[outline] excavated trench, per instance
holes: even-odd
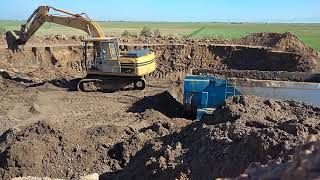
[[[266,48],[235,45],[147,45],[149,46],[141,45],[128,45],[119,47],[123,50],[129,50],[135,48],[143,48],[147,47],[157,54],[157,63],[158,67],[156,71],[149,75],[150,77],[161,78],[165,78],[178,72],[182,74],[190,73],[192,69],[201,68],[205,68],[221,70],[247,70],[270,71],[286,71],[295,72],[297,71],[312,72],[318,71],[317,65],[310,61],[306,61],[303,55],[291,52],[275,51]],[[10,72],[13,77],[17,76],[21,78],[30,79],[36,82],[43,82],[61,79],[66,79],[68,80],[85,76],[85,70],[83,62],[83,54],[80,46],[71,46],[67,47],[33,47],[25,48],[22,52],[13,53],[5,49],[0,49],[0,64],[5,70]]]

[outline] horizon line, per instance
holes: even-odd
[[[136,20],[138,21],[132,20],[95,20],[93,21],[100,22],[126,22],[131,23],[129,22],[140,23],[218,23],[237,24],[320,24],[320,22],[295,22],[275,21],[151,21],[145,20],[147,21],[141,20]],[[25,21],[27,20],[9,19],[0,19],[0,21]]]

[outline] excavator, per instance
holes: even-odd
[[[39,6],[28,19],[26,23],[21,25],[21,30],[10,31],[6,32],[6,37],[8,48],[14,52],[20,49],[20,45],[24,45],[45,22],[49,22],[66,26],[82,30],[88,33],[89,37],[88,39],[83,40],[84,44],[83,49],[85,67],[87,71],[87,76],[78,82],[78,90],[85,92],[102,91],[115,91],[130,86],[135,90],[143,90],[145,87],[145,81],[143,77],[155,71],[156,67],[156,59],[155,54],[148,49],[139,50],[135,50],[127,52],[119,52],[118,38],[114,37],[106,37],[100,26],[92,20],[87,17],[85,13],[79,14],[75,14],[68,11],[47,6]],[[55,11],[62,15],[49,14],[50,10]],[[93,47],[93,57],[88,55],[91,47]]]

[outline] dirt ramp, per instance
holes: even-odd
[[[255,162],[267,163],[271,160],[275,160],[280,162],[292,159],[295,147],[303,144],[309,135],[318,133],[320,127],[319,122],[319,116],[320,110],[314,107],[289,101],[272,100],[251,96],[244,96],[232,98],[227,100],[226,104],[222,106],[211,116],[206,117],[205,121],[199,122],[195,122],[183,129],[179,132],[162,137],[155,141],[148,143],[134,156],[126,167],[114,174],[104,174],[113,179],[211,179],[217,177],[235,177],[244,172],[250,163]]]

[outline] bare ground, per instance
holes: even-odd
[[[309,74],[296,71],[318,72],[319,55],[306,47],[291,34],[276,35],[262,34],[255,34],[237,43],[246,45],[219,45],[199,44],[190,40],[182,40],[183,45],[176,44],[177,39],[163,40],[170,43],[165,45],[151,45],[150,48],[157,53],[159,67],[156,72],[149,76],[147,89],[140,91],[121,91],[113,93],[81,93],[70,89],[74,79],[85,75],[81,61],[81,50],[77,47],[55,47],[46,48],[38,47],[16,53],[1,49],[0,54],[1,63],[0,80],[0,135],[0,178],[6,179],[18,176],[30,176],[77,179],[81,176],[93,173],[99,173],[101,179],[211,179],[215,177],[235,177],[244,172],[251,162],[269,163],[269,161],[286,162],[293,159],[295,148],[305,143],[309,135],[319,134],[320,127],[319,123],[320,109],[305,104],[247,96],[236,97],[230,99],[202,122],[193,122],[185,117],[180,103],[182,98],[181,80],[185,74],[196,68],[207,68],[225,70],[224,75],[234,77],[234,70],[257,70],[243,72],[240,76],[248,77],[255,76],[272,79],[278,72],[272,71],[294,71],[281,73],[285,80],[299,79],[303,81],[318,78],[317,74]],[[37,39],[41,42],[66,41],[63,39],[53,40],[49,38],[44,41]],[[262,73],[258,70],[266,70],[271,72]],[[142,42],[142,40],[128,40],[134,42]],[[260,44],[266,47],[255,47]],[[74,42],[79,41],[75,36]]]
[[[117,170],[124,166],[130,158],[129,153],[126,161],[118,158],[118,151],[113,145],[137,137],[141,143],[130,149],[130,153],[135,153],[145,141],[167,134],[191,122],[182,118],[182,107],[165,89],[173,85],[165,85],[161,87],[149,87],[144,91],[126,91],[109,94],[103,93],[89,93],[71,92],[49,85],[33,88],[28,88],[8,80],[2,80],[1,103],[1,143],[1,177],[5,179],[17,176],[46,176],[60,178],[69,177],[76,177],[94,172],[107,172]],[[167,129],[163,132],[157,132],[157,126],[163,124]]]
[[[318,134],[320,127],[319,121],[320,109],[307,105],[289,101],[272,100],[256,97],[237,97],[230,99],[211,116],[206,117],[202,122],[193,122],[184,117],[182,105],[173,97],[179,97],[180,83],[154,79],[149,81],[149,85],[145,91],[122,91],[114,93],[86,93],[67,91],[49,84],[37,87],[26,87],[10,80],[2,80],[1,128],[0,149],[0,173],[2,178],[6,179],[18,176],[30,176],[60,178],[74,178],[93,173],[99,173],[102,179],[187,179],[191,178],[210,179],[214,177],[234,177],[244,172],[251,162],[267,163],[271,160],[285,162],[292,159],[295,147],[304,143],[309,135]]]

